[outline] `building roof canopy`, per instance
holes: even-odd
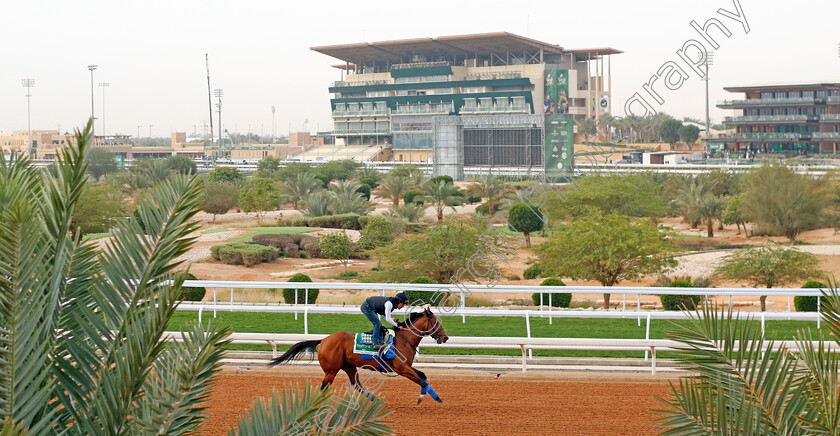
[[[724,90],[731,92],[741,92],[767,90],[767,91],[786,89],[813,90],[819,90],[828,88],[835,89],[840,88],[840,83],[833,81],[808,81],[806,82],[767,83],[761,84],[755,84],[729,87],[725,87]]]
[[[564,53],[563,47],[506,32],[498,32],[482,34],[461,35],[373,42],[311,47],[311,50],[348,62],[360,64],[371,61],[396,63],[409,62],[413,56],[423,56],[433,60],[437,57],[449,58],[456,57],[488,56],[492,53],[514,52],[518,53],[533,52],[541,49],[546,53]]]

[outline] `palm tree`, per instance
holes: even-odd
[[[707,237],[714,237],[714,222],[722,220],[722,214],[726,207],[726,200],[719,196],[716,196],[710,193],[706,193],[700,200],[700,207],[698,214],[701,220],[706,222],[707,226]]]
[[[325,190],[321,190],[315,192],[312,194],[302,202],[302,207],[301,211],[305,216],[314,217],[329,215],[331,213],[330,208],[331,205],[334,200],[334,193]]]
[[[361,215],[367,214],[372,208],[369,202],[358,190],[361,185],[359,183],[350,181],[338,181],[330,186],[330,190],[333,194],[333,201],[330,207],[331,211],[336,214],[342,214],[353,213]]]
[[[663,415],[658,421],[663,434],[705,435],[724,434],[784,435],[836,435],[840,426],[840,396],[838,392],[838,373],[840,369],[840,298],[834,282],[821,299],[821,319],[831,335],[815,338],[809,329],[800,330],[795,337],[795,352],[790,346],[769,340],[756,322],[743,322],[731,313],[719,313],[715,307],[706,307],[691,316],[687,322],[674,325],[666,331],[666,337],[684,344],[675,353],[677,360],[690,375],[682,376],[678,384],[672,384],[669,398],[659,400],[665,405],[665,409],[654,411]]]
[[[293,208],[297,210],[299,202],[305,200],[308,196],[317,191],[322,189],[322,182],[311,174],[307,172],[300,172],[292,175],[283,185],[283,191],[293,203]]]
[[[597,127],[601,135],[605,138],[607,142],[612,142],[613,140],[612,130],[615,125],[616,118],[611,115],[606,113],[600,115],[597,121]]]
[[[714,184],[697,177],[682,177],[674,180],[675,188],[675,197],[672,201],[673,206],[684,219],[687,222],[691,223],[691,228],[697,228],[699,224],[703,219],[701,212],[706,196],[711,194]]]
[[[415,203],[411,203],[400,206],[391,207],[387,213],[391,216],[404,218],[409,222],[418,222],[423,216],[427,205]]]
[[[430,179],[422,186],[426,195],[422,197],[425,202],[429,202],[435,205],[437,212],[437,220],[442,222],[443,216],[443,210],[446,206],[450,206],[455,211],[456,211],[454,206],[463,204],[465,200],[462,196],[455,195],[458,189],[454,184],[441,180],[436,183]]]
[[[507,183],[503,177],[488,174],[487,176],[475,179],[475,182],[467,189],[471,196],[486,198],[488,203],[490,217],[495,213],[497,204],[505,194],[514,191]]]
[[[207,401],[230,330],[220,325],[195,323],[184,330],[183,341],[164,343],[165,331],[179,301],[187,273],[176,259],[191,247],[197,227],[193,221],[200,199],[200,185],[194,180],[178,173],[151,188],[139,203],[138,215],[142,217],[143,228],[134,220],[120,222],[114,236],[100,252],[95,243],[82,243],[70,235],[70,222],[86,182],[84,158],[93,141],[92,119],[82,131],[76,131],[74,145],[61,151],[50,171],[41,171],[24,158],[8,162],[0,155],[0,237],[0,411],[5,420],[1,432],[5,435],[77,435],[156,434],[177,435],[197,432],[204,418],[201,406]],[[276,434],[291,430],[293,425],[310,417],[311,403],[329,403],[325,398],[307,399],[305,409],[294,407],[286,396],[267,415],[265,407],[249,424],[255,428],[278,422]],[[387,434],[382,418],[388,414],[373,402],[362,402],[363,411],[343,410],[357,423],[342,428],[367,428],[377,434]]]
[[[593,118],[583,118],[578,124],[578,132],[585,137],[587,142],[592,142],[597,134],[597,127],[595,122]]]
[[[408,178],[396,176],[387,176],[373,192],[378,196],[391,199],[393,206],[398,206],[400,200],[403,196],[411,187],[411,183]]]

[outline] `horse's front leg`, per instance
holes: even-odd
[[[420,395],[418,396],[417,403],[420,404],[424,396],[428,394],[443,407],[443,401],[430,385],[427,382],[427,377],[423,372],[411,367],[407,367],[404,372],[400,372],[400,375],[420,385],[421,389]]]

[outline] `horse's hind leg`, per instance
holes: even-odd
[[[333,382],[338,372],[338,370],[332,371],[328,371],[328,373],[325,369],[325,375],[321,385],[321,389],[324,389],[330,387]]]
[[[349,379],[349,383],[348,388],[351,386],[363,394],[372,401],[377,397],[371,392],[365,389],[365,388],[361,383],[358,377],[358,368],[348,363],[345,363],[342,369],[344,370],[347,375]],[[351,389],[347,391],[352,392]]]

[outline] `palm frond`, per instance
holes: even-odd
[[[384,411],[384,404],[378,399],[370,401],[353,392],[346,393],[343,397],[332,397],[329,390],[315,391],[307,384],[302,390],[295,388],[286,388],[280,393],[274,390],[268,403],[261,398],[256,400],[250,411],[238,421],[236,429],[229,430],[228,436],[255,436],[287,434],[311,434],[324,435],[333,433],[345,435],[380,435],[393,434],[390,423],[383,419],[392,412]]]
[[[214,376],[221,367],[222,348],[230,342],[226,338],[231,331],[226,327],[220,328],[211,326],[205,329],[200,323],[196,323],[187,335],[182,332],[183,342],[170,344],[159,357],[155,363],[153,372],[146,380],[143,390],[144,395],[139,406],[140,411],[134,421],[142,431],[160,434],[181,434],[196,430],[204,418],[202,405],[209,398]]]

